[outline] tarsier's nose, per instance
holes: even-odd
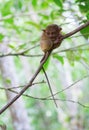
[[[52,38],[56,36],[55,35],[54,33],[50,33],[50,37]]]

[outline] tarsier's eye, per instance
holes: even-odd
[[[47,32],[48,36],[50,33],[51,32]]]
[[[51,32],[52,36],[54,33],[55,32]]]

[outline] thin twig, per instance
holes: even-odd
[[[78,48],[86,46],[89,46],[89,44],[82,44],[77,46],[76,46],[66,49],[61,50],[54,53],[53,54],[62,52],[71,51],[72,51]],[[85,47],[85,49],[86,49],[86,48]]]
[[[27,84],[23,85],[22,85],[14,87],[10,87],[6,88],[4,87],[0,87],[0,89],[7,90],[17,89],[25,86]],[[31,86],[38,84],[41,84],[46,83],[44,80],[40,82],[31,83],[33,84]]]
[[[87,75],[82,78],[76,81],[72,84],[65,88],[54,94],[54,96],[67,90],[72,87],[79,82],[88,77],[89,77],[89,75]],[[47,99],[51,97],[51,95],[45,98],[47,98]]]
[[[63,101],[70,102],[78,104],[83,107],[88,108],[89,108],[89,106],[87,106],[83,104],[78,101],[76,101],[68,99],[67,100],[65,99],[54,99],[57,100]],[[53,99],[48,99],[51,100]]]
[[[25,50],[21,52],[16,53],[12,53],[10,52],[6,54],[0,54],[0,57],[13,56],[20,56],[33,57],[38,57],[43,55],[36,55],[24,54],[31,50],[39,46],[40,45],[36,45],[32,47]]]
[[[65,99],[55,98],[55,100],[58,100],[68,102],[79,104],[81,106],[85,108],[89,108],[89,106],[87,106],[83,104],[78,101],[71,100],[69,99]],[[46,101],[53,100],[53,98],[48,98],[48,99],[44,97],[45,98],[41,97],[43,98],[39,97],[34,97],[27,94],[22,94],[22,96],[23,96],[37,100],[41,100],[45,101],[46,99]],[[7,90],[10,91],[16,94],[20,94],[16,91],[14,90]]]
[[[32,57],[39,57],[44,56],[40,54],[38,55],[39,54],[35,55],[29,54],[25,54],[26,52],[35,47],[33,45],[33,47],[26,50],[22,52],[16,53],[12,53],[2,54],[1,53],[0,58],[10,56],[19,56]],[[80,45],[66,49],[61,50],[51,53],[54,54],[68,51],[78,51],[75,49],[85,46],[89,46],[89,44],[82,44]],[[85,48],[86,49],[81,49],[82,50],[89,50]],[[80,50],[80,49],[79,49],[79,50]]]
[[[52,91],[52,90],[48,77],[44,68],[43,66],[42,69],[44,73],[47,80],[48,85],[52,96],[53,98],[54,104],[55,102],[56,107],[58,107],[56,102],[55,99],[54,95]]]

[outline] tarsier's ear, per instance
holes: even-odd
[[[45,32],[45,29],[42,29],[43,32]]]
[[[59,25],[59,31],[63,30],[62,29]]]

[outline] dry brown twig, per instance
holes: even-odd
[[[45,60],[41,62],[37,70],[29,82],[17,95],[9,102],[0,110],[0,114],[1,114],[9,107],[11,106],[9,105],[12,105],[24,92],[30,87],[37,76],[41,70],[45,62],[46,62],[52,51],[52,49],[47,55],[45,59],[43,59]],[[65,39],[73,35],[81,30],[86,27],[89,26],[89,20],[88,22],[82,25],[76,29],[64,35],[61,40],[63,41]]]

